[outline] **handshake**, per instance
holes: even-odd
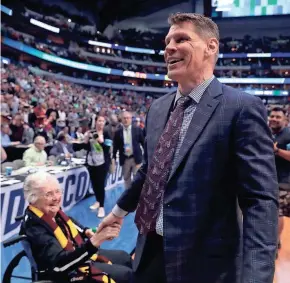
[[[109,240],[113,240],[114,238],[118,237],[120,232],[123,221],[123,218],[120,218],[116,216],[111,212],[100,224],[97,229],[98,230],[94,233],[91,229],[86,230],[85,233],[86,235],[90,240],[93,246],[98,247],[105,241]]]

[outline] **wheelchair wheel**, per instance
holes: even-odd
[[[11,283],[13,282],[12,278],[17,278],[27,280],[31,282],[32,280],[32,275],[31,273],[31,277],[26,277],[22,276],[14,275],[13,274],[14,269],[18,266],[20,261],[23,257],[27,257],[25,252],[23,251],[22,251],[16,255],[9,264],[6,269],[3,278],[3,283]]]

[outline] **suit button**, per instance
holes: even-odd
[[[167,206],[168,207],[170,207],[169,203]]]

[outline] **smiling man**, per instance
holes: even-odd
[[[284,224],[283,217],[290,217],[290,128],[285,126],[286,116],[286,111],[282,108],[276,107],[271,110],[269,117],[269,126],[271,130],[274,144],[274,149],[276,166],[279,185],[279,237],[281,236]]]
[[[125,215],[136,210],[135,220],[139,233],[133,265],[137,282],[165,283],[247,283],[251,282],[272,283],[277,242],[278,210],[278,188],[271,135],[266,121],[266,111],[260,99],[222,84],[212,75],[218,57],[219,41],[219,33],[217,25],[210,19],[198,14],[186,14],[176,13],[169,18],[170,29],[166,37],[165,60],[168,67],[168,76],[173,80],[178,82],[178,92],[165,95],[153,102],[147,115],[144,154],[144,161],[129,189],[124,192],[111,212],[99,226],[99,231],[115,222],[122,224]],[[243,221],[239,212],[239,208],[243,211]]]

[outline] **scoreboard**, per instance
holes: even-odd
[[[285,15],[290,15],[290,0],[211,0],[212,17],[219,17],[223,18],[230,17],[238,17],[259,16]]]

